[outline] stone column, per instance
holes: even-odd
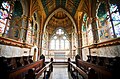
[[[43,24],[44,16],[42,14],[41,17],[40,22],[41,22],[39,35],[39,38],[38,49],[39,47],[38,52],[40,56],[42,52],[42,41],[43,31],[44,27],[43,29],[44,25]]]
[[[81,60],[82,58],[82,22],[81,22],[83,19],[83,13],[81,11],[78,15],[78,34],[77,32],[78,36],[78,55],[80,55]]]
[[[99,40],[98,35],[97,27],[96,20],[96,13],[97,7],[98,5],[96,0],[92,0],[91,3],[91,16],[92,22],[91,23],[93,35],[93,44],[96,44],[98,41]]]

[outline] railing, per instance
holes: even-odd
[[[70,58],[71,58],[71,61],[75,59],[75,55],[45,55],[46,61],[49,61],[50,58],[54,58],[54,61],[57,62],[67,62],[67,59]]]
[[[44,72],[45,72],[48,67],[50,67],[49,70],[49,75],[52,70],[52,61],[45,66],[44,65],[43,59],[40,60],[35,62],[31,64],[29,64],[25,66],[21,67],[11,71],[9,75],[9,79],[24,79],[25,75],[25,73],[26,75],[29,69],[34,69],[34,71],[36,75],[36,79],[39,78],[40,75]],[[45,74],[44,77],[46,76]]]
[[[52,61],[50,62],[44,67],[36,74],[36,79],[38,79],[41,74],[42,76],[43,71],[44,73],[44,78],[46,79],[46,77],[49,77],[51,72],[53,71]],[[47,68],[49,68],[49,71],[47,71]]]
[[[83,70],[76,66],[76,64],[75,64],[70,61],[68,63],[68,70],[71,74],[73,78],[74,79],[82,79],[80,78],[79,77],[79,73],[81,75],[83,79],[88,79],[88,76]]]

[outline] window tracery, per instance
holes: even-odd
[[[112,4],[111,2],[108,9],[107,3],[101,3],[98,9],[97,16],[98,17],[97,24],[98,31],[99,37],[99,42],[100,42],[111,39],[116,37],[120,37],[120,13],[118,7],[120,7],[116,4]],[[109,12],[110,9],[110,14]],[[111,15],[111,19],[110,17]],[[113,22],[113,26],[112,24]],[[115,34],[114,32],[115,30]]]
[[[0,36],[2,36],[4,32],[5,28],[5,27],[9,25],[9,23],[8,19],[9,21],[8,16],[9,18],[10,5],[7,1],[3,1],[1,6],[0,7],[1,7],[0,10]],[[9,29],[8,27],[7,29]],[[8,22],[7,23],[7,21],[8,21]]]
[[[67,35],[63,29],[59,28],[59,30],[58,28],[52,37],[50,43],[50,49],[53,50],[68,50],[70,45]]]

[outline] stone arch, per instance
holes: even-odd
[[[69,18],[72,22],[75,29],[75,31],[77,31],[75,22],[71,15],[65,10],[63,8],[59,8],[57,9],[52,13],[48,16],[47,20],[45,21],[44,28],[43,32],[44,32],[47,25],[49,21],[53,16],[53,15],[59,11],[63,11]]]

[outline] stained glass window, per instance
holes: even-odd
[[[4,32],[5,28],[7,25],[8,24],[6,24],[8,19],[6,18],[8,18],[8,14],[10,10],[10,6],[8,2],[4,2],[3,0],[1,7],[0,5],[1,9],[0,7],[0,35],[1,37]],[[8,28],[7,27],[7,29],[8,29]]]
[[[38,26],[39,25],[35,24],[34,31],[34,42],[37,43],[37,37],[38,27],[37,29]]]
[[[60,28],[56,30],[55,35],[54,33],[51,39],[50,46],[51,51],[52,50],[64,50],[69,49],[69,45],[70,47],[69,42],[67,36],[67,35],[64,31],[64,30]]]
[[[87,45],[87,36],[86,29],[87,31],[86,27],[87,19],[87,15],[85,13],[83,17],[82,30],[82,42],[83,46]]]
[[[113,31],[114,29],[115,31],[115,33],[116,37],[120,37],[120,11],[119,13],[120,10],[119,9],[120,5],[113,3],[115,4],[110,3],[109,5],[110,5],[109,9],[105,3],[101,3],[101,5],[99,7],[97,17],[98,15],[98,20],[97,24],[98,22],[97,26],[98,26],[99,40],[100,42],[106,40],[113,38],[114,38],[114,34]],[[112,20],[111,22],[110,17],[110,15]],[[110,14],[109,11],[108,10],[110,10]],[[115,28],[113,29],[112,26],[113,27]],[[113,22],[113,26],[112,25]]]
[[[32,36],[31,34],[32,30],[31,32],[32,29],[30,21],[29,23],[27,33],[27,43],[31,43],[31,40]]]
[[[108,16],[109,14],[107,11],[106,4],[105,3],[101,3],[98,9],[97,16],[98,18],[97,25],[99,37],[99,42],[110,39],[111,37],[112,39],[112,35],[110,35],[110,31],[111,27],[110,24],[111,26],[110,19]]]
[[[119,37],[120,37],[120,14],[118,8],[118,7],[120,7],[115,4],[111,4],[110,6],[110,10],[111,14],[114,27],[116,36]],[[113,33],[112,29],[110,29],[111,35],[113,35]]]
[[[92,20],[91,22],[92,19],[88,17],[86,13],[85,13],[83,17],[82,30],[82,46],[90,45],[93,44],[93,36],[91,24]]]
[[[21,33],[21,29],[20,28],[22,26],[22,19],[21,19],[21,16],[23,12],[22,6],[20,1],[13,1],[14,2],[14,8],[12,8],[13,10],[9,13],[13,15],[11,16],[12,18],[11,18],[11,21],[10,21],[11,23],[10,23],[10,29],[9,29],[9,33],[8,36],[9,38],[15,39],[15,40],[20,39],[20,33]],[[15,30],[15,33],[13,33],[13,30]],[[19,29],[19,31],[16,30]],[[29,35],[30,32],[29,33],[27,33]],[[12,34],[14,34],[13,36]],[[17,29],[14,28],[17,28]],[[11,34],[10,33],[11,32]],[[13,7],[13,6],[12,6]],[[29,24],[28,24],[29,25]],[[11,35],[12,35],[12,36]],[[19,36],[18,36],[19,35]],[[30,39],[29,40],[30,40]]]
[[[20,16],[20,18],[23,13],[22,5],[21,5],[20,1],[15,1],[13,13],[13,17]]]
[[[93,43],[93,34],[91,24],[90,18],[89,17],[88,22],[87,33],[87,37],[88,45],[94,44]],[[89,23],[89,21],[90,21],[90,22]]]

